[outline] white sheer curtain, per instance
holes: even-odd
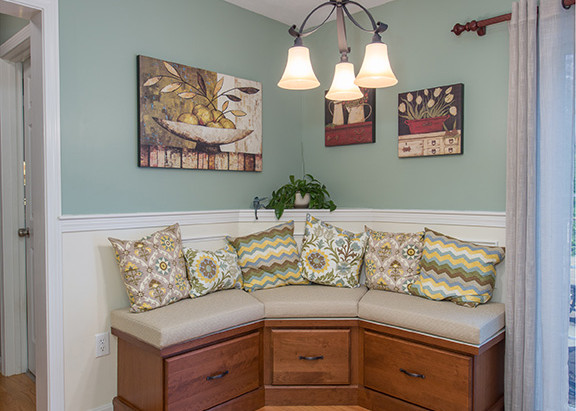
[[[570,265],[570,235],[572,211],[574,147],[574,10],[564,11],[560,0],[541,0],[538,17],[535,0],[523,0],[513,4],[512,20],[510,24],[510,72],[507,181],[507,335],[505,403],[507,410],[549,410],[558,411],[568,409],[568,332]]]

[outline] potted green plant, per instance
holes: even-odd
[[[330,199],[330,195],[325,185],[321,183],[310,174],[306,174],[303,179],[297,179],[292,175],[289,177],[290,183],[284,185],[272,193],[271,199],[267,206],[268,209],[275,209],[275,216],[280,219],[285,209],[295,207],[295,202],[297,193],[304,198],[309,195],[309,208],[318,209],[328,209],[333,212],[336,208],[335,203]]]

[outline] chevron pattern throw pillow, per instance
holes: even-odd
[[[449,300],[457,304],[473,307],[490,300],[494,289],[496,272],[495,266],[504,259],[504,249],[500,247],[489,247],[459,240],[428,229],[426,229],[422,254],[420,276],[416,282],[408,287],[412,294],[434,300]]]
[[[273,288],[290,284],[308,284],[309,282],[302,277],[299,263],[300,259],[298,248],[293,236],[294,228],[294,221],[287,222],[264,231],[240,237],[227,237],[228,242],[234,247],[238,256],[238,262],[242,271],[244,283],[244,290],[252,292],[260,289]]]

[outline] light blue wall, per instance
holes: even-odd
[[[325,182],[338,205],[344,207],[372,207],[377,208],[505,211],[505,165],[508,67],[508,32],[506,23],[489,27],[486,37],[479,37],[474,33],[464,33],[459,38],[450,32],[454,24],[510,12],[512,0],[397,0],[371,10],[375,18],[389,24],[389,30],[383,34],[383,41],[388,44],[391,62],[399,83],[394,87],[376,91],[376,143],[351,146],[324,147],[324,111],[323,93],[330,85],[334,66],[339,60],[335,28],[322,29],[304,42],[310,47],[314,67],[322,85],[302,104],[303,134],[306,170]],[[464,154],[456,156],[399,159],[397,153],[397,94],[403,92],[464,82]],[[358,71],[369,36],[348,25],[349,42],[352,49],[351,57]]]
[[[377,135],[375,144],[324,148],[323,113],[323,92],[330,84],[334,64],[338,61],[334,23],[305,40],[311,50],[314,67],[323,86],[307,92],[283,91],[276,86],[292,41],[284,25],[230,5],[222,0],[127,0],[119,1],[60,0],[61,101],[63,214],[79,214],[248,208],[254,195],[268,195],[287,180],[288,174],[302,174],[301,149],[303,144],[306,170],[325,183],[339,207],[356,207],[503,211],[505,207],[505,172],[508,48],[507,24],[491,26],[483,39],[470,32],[458,37],[449,32],[455,22],[485,18],[510,11],[512,0],[397,0],[372,10],[375,17],[389,24],[389,30],[383,34],[399,84],[391,89],[377,90]],[[141,54],[259,81],[263,83],[263,147],[264,169],[263,173],[146,169],[137,167],[137,81],[136,56]],[[465,84],[464,155],[399,160],[397,156],[397,93],[458,82]],[[350,26],[347,30],[357,71],[369,36]]]
[[[28,20],[15,17],[3,14],[0,14],[0,44],[4,43],[7,40],[23,28],[28,24]]]
[[[286,59],[285,51],[291,43],[286,26],[219,0],[100,0],[60,0],[61,112],[63,214],[78,214],[173,211],[248,208],[254,195],[267,195],[291,174],[301,172],[301,94],[284,92],[276,87]],[[262,82],[263,91],[263,173],[150,169],[137,167],[138,147],[137,74],[136,57],[140,54]]]

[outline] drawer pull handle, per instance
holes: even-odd
[[[228,370],[223,372],[222,373],[206,377],[206,380],[209,381],[219,379],[224,377],[225,376],[230,372]]]
[[[301,360],[305,360],[310,361],[320,360],[324,359],[324,356],[320,355],[322,356],[299,356],[300,361]]]
[[[413,373],[401,368],[400,371],[405,374],[411,377],[425,379],[425,376],[421,374]]]

